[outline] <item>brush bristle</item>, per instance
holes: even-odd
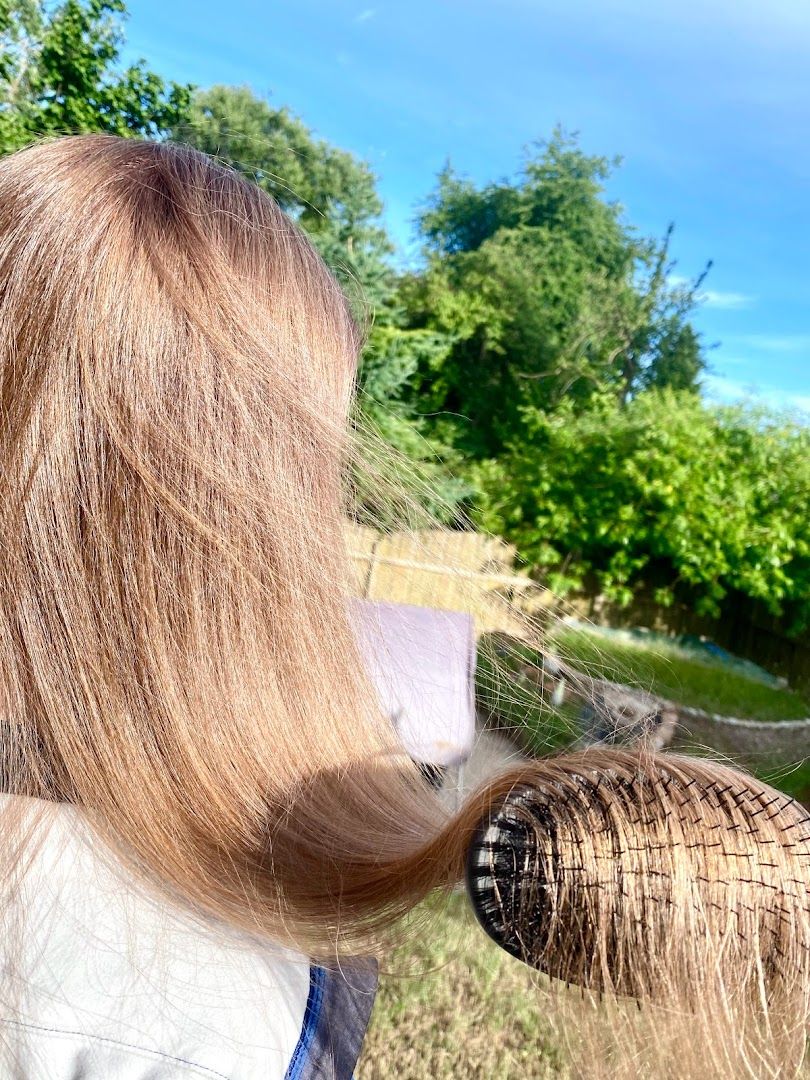
[[[479,827],[467,854],[466,881],[471,904],[484,931],[508,953],[564,982],[646,999],[658,998],[675,973],[698,993],[709,972],[771,987],[786,980],[807,980],[810,945],[810,814],[791,799],[740,773],[684,758],[637,760],[607,771],[562,765],[541,785],[518,784],[494,805]]]

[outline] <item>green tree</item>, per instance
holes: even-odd
[[[160,136],[178,124],[190,103],[191,87],[174,83],[167,84],[141,61],[123,69],[119,62],[123,39],[122,20],[126,12],[123,0],[66,0],[53,8],[42,0],[0,0],[0,152],[15,151],[38,137],[71,133],[104,132],[126,136]]]
[[[691,325],[682,321],[675,315],[661,321],[657,329],[654,358],[641,374],[640,384],[646,389],[694,390],[706,366],[699,337]]]
[[[674,288],[670,285],[669,231],[661,243],[642,238],[625,221],[620,207],[604,198],[604,185],[615,163],[582,153],[575,141],[558,132],[529,158],[519,179],[479,188],[446,169],[419,223],[427,254],[426,272],[410,284],[407,304],[412,326],[442,330],[454,337],[454,345],[441,369],[426,367],[415,374],[416,393],[427,409],[458,416],[456,439],[474,457],[493,457],[521,425],[522,410],[529,405],[552,411],[566,398],[585,408],[595,395],[608,391],[624,402],[648,385],[693,388],[704,365],[698,338],[687,320],[699,284]]]
[[[711,408],[692,392],[642,391],[623,408],[612,395],[602,395],[587,412],[577,414],[570,401],[553,414],[532,407],[525,410],[523,432],[498,459],[480,463],[477,478],[484,493],[476,518],[480,524],[513,540],[536,568],[549,574],[552,587],[563,590],[581,585],[586,575],[594,574],[602,590],[614,601],[627,602],[642,585],[657,591],[658,602],[669,603],[676,596],[700,612],[717,617],[728,594],[736,592],[757,601],[796,631],[810,626],[810,530],[806,510],[810,496],[810,429],[782,417],[739,407]]]
[[[393,499],[395,512],[406,518],[415,507],[427,508],[435,519],[451,521],[457,517],[459,504],[474,495],[474,487],[463,477],[463,462],[459,453],[444,439],[442,429],[428,418],[418,413],[409,397],[410,383],[417,368],[441,363],[450,345],[448,337],[425,330],[405,330],[394,320],[374,327],[363,353],[358,374],[358,426],[362,433],[372,433],[377,446],[365,445],[365,456],[375,467],[361,482],[360,509],[378,521],[387,514],[386,500]],[[379,462],[379,441],[395,451]],[[401,500],[404,495],[409,505],[403,506]]]

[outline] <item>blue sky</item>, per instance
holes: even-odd
[[[480,183],[512,174],[531,140],[548,136],[556,123],[578,133],[585,150],[625,159],[608,190],[642,231],[657,236],[674,220],[676,274],[691,277],[714,259],[697,325],[712,348],[706,390],[724,401],[751,392],[769,404],[810,411],[810,0],[305,0],[216,0],[129,0],[127,58],[142,56],[165,77],[198,83],[245,83],[298,113],[319,135],[367,159],[379,176],[387,223],[404,259],[415,257],[412,218],[446,160]]]

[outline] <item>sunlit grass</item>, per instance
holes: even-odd
[[[517,646],[506,656],[496,656],[491,642],[482,639],[479,649],[476,673],[476,691],[479,707],[483,715],[491,717],[490,726],[505,731],[518,730],[521,748],[531,753],[541,755],[565,749],[577,736],[580,730],[577,720],[578,707],[573,706],[551,707],[539,693],[537,684],[520,673],[521,663],[534,664],[538,655],[527,648]]]
[[[763,770],[760,775],[762,779],[776,788],[797,799],[810,807],[810,758],[799,764],[771,770]]]
[[[420,924],[420,934],[408,938],[386,965],[355,1080],[512,1080],[517,1077],[530,1077],[534,1080],[567,1076],[564,1051],[548,1026],[535,984],[536,975],[490,942],[474,921],[464,897],[453,895]]]
[[[638,687],[678,703],[721,715],[770,721],[810,717],[810,702],[792,690],[774,688],[725,667],[718,662],[691,657],[675,646],[618,641],[582,630],[563,627],[555,632],[549,644],[573,665],[591,675]]]

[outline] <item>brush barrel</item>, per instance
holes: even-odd
[[[697,759],[601,753],[591,760],[586,753],[573,760],[538,762],[537,779],[517,783],[494,802],[476,832],[467,856],[466,885],[473,908],[484,931],[508,953],[555,978],[586,988],[644,999],[661,999],[675,979],[698,997],[707,991],[707,979],[734,986],[810,984],[810,913],[810,814],[800,804],[749,776]]]

